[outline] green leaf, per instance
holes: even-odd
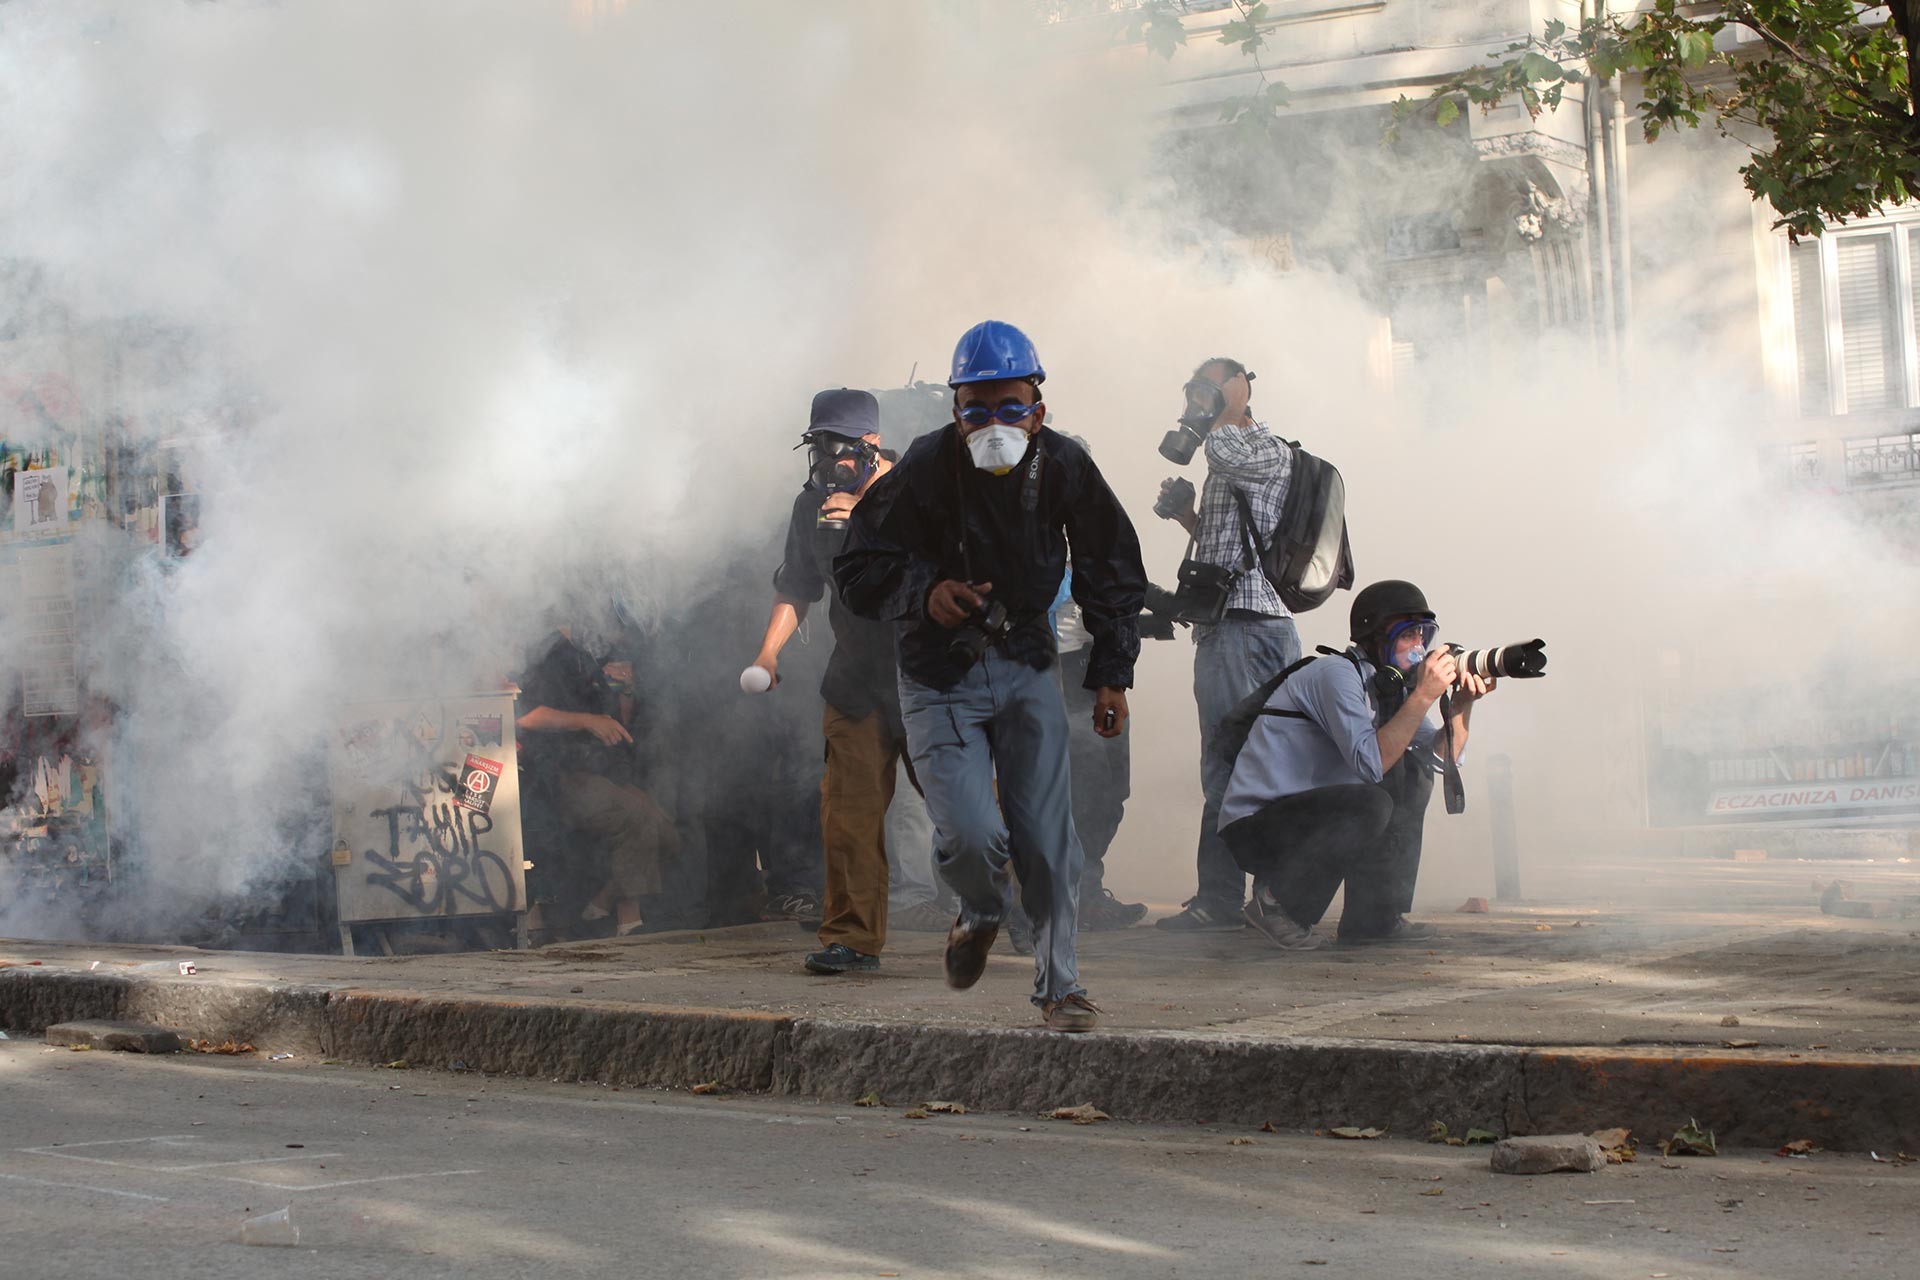
[[[1491,1143],[1499,1141],[1498,1135],[1492,1131],[1476,1128],[1470,1128],[1465,1137],[1466,1144],[1471,1145],[1479,1143]]]
[[[1435,113],[1435,122],[1437,126],[1444,128],[1452,124],[1459,117],[1459,108],[1457,102],[1451,98],[1442,98],[1437,106]]]
[[[1536,52],[1528,52],[1520,59],[1520,70],[1528,81],[1556,81],[1562,79],[1564,74],[1558,63],[1552,59]]]

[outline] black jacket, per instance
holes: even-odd
[[[856,615],[844,606],[836,590],[828,604],[829,622],[835,643],[819,690],[827,703],[844,715],[857,721],[878,712],[895,735],[902,733],[897,687],[893,629],[887,623]],[[819,515],[828,493],[807,487],[796,497],[788,528],[783,562],[774,578],[775,591],[790,599],[812,604],[827,593],[833,561],[848,539],[847,531],[820,527]]]
[[[953,632],[931,620],[925,609],[930,589],[943,578],[991,582],[991,597],[1007,607],[1013,629],[1001,648],[1008,656],[1042,670],[1051,666],[1057,649],[1048,617],[1071,553],[1072,593],[1093,641],[1084,686],[1130,688],[1139,647],[1137,621],[1147,585],[1138,540],[1130,521],[1084,448],[1048,428],[1040,429],[1019,465],[1002,477],[975,468],[954,426],[917,438],[899,463],[872,486],[852,514],[846,549],[834,560],[834,580],[847,607],[864,616],[897,622],[899,669],[914,681],[941,691],[955,686],[968,670],[947,655]],[[1024,510],[1023,496],[1036,448],[1041,455],[1034,511]]]

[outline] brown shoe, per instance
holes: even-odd
[[[1042,1004],[1042,1012],[1047,1029],[1058,1032],[1079,1033],[1091,1031],[1097,1026],[1099,1009],[1084,993],[1072,993],[1058,1000]]]
[[[945,955],[946,982],[954,989],[968,989],[977,982],[984,970],[988,954],[999,932],[999,923],[968,925],[963,914],[956,917],[949,931]]]

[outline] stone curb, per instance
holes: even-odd
[[[250,1041],[260,1048],[371,1064],[403,1060],[414,1066],[662,1089],[716,1083],[723,1089],[847,1102],[874,1091],[890,1106],[943,1098],[980,1110],[1031,1113],[1090,1101],[1121,1120],[1303,1128],[1367,1124],[1415,1139],[1438,1119],[1457,1134],[1476,1126],[1506,1135],[1579,1132],[1624,1125],[1646,1146],[1694,1118],[1727,1145],[1772,1147],[1802,1137],[1830,1150],[1920,1150],[1920,1055],[1854,1056],[1521,1047],[1149,1032],[1060,1036],[1036,1030],[850,1022],[741,1011],[537,999],[501,1000],[276,984],[10,968],[0,972],[0,1028],[33,1032],[74,1019],[129,1020],[168,1026],[194,1038]]]

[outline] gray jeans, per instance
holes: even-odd
[[[1195,626],[1194,694],[1198,710],[1201,744],[1201,772],[1204,806],[1197,852],[1197,895],[1203,900],[1238,912],[1245,898],[1245,877],[1217,830],[1220,805],[1231,776],[1231,765],[1216,760],[1210,746],[1223,718],[1243,699],[1265,681],[1299,659],[1301,645],[1292,618],[1225,618],[1218,624]]]
[[[1034,930],[1036,978],[1033,998],[1036,1005],[1085,990],[1078,984],[1076,953],[1078,891],[1084,855],[1072,822],[1067,723],[1060,690],[1051,672],[1038,671],[990,649],[953,690],[937,691],[901,675],[900,692],[910,754],[933,821],[936,869],[961,900],[963,915],[972,920],[997,922],[1005,916],[1009,890],[1009,862],[1020,880],[1020,897]]]

